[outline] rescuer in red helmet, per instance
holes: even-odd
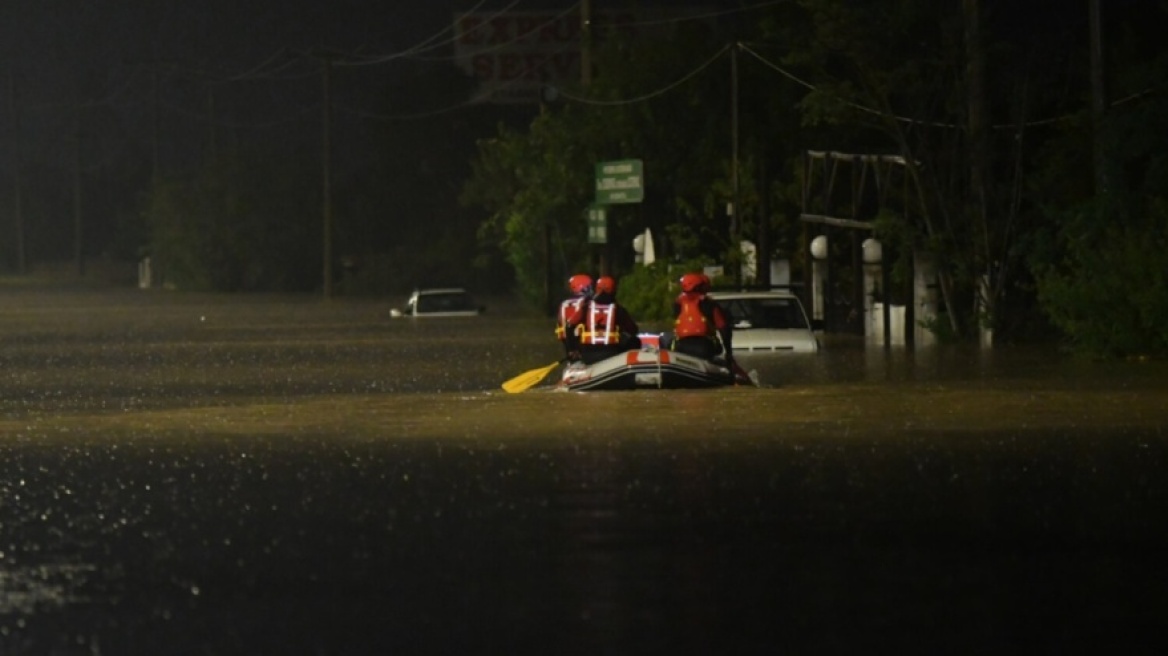
[[[625,308],[616,302],[616,280],[607,274],[596,281],[595,296],[578,306],[565,322],[569,352],[578,351],[585,364],[594,363],[616,354],[640,348],[639,327]]]
[[[574,345],[569,343],[565,329],[567,319],[584,303],[593,295],[593,280],[591,276],[582,273],[571,276],[568,281],[568,287],[571,295],[562,301],[557,312],[557,321],[555,329],[556,338],[565,346],[565,355],[570,360],[579,358]]]
[[[674,325],[671,348],[680,352],[710,360],[719,355],[724,355],[728,363],[733,365],[732,348],[733,322],[728,313],[715,301],[707,296],[710,289],[710,280],[705,274],[694,272],[683,275],[679,280],[681,291],[673,303]]]

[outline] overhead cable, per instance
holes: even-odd
[[[639,96],[615,100],[603,100],[574,95],[557,88],[558,93],[569,100],[589,105],[612,106],[630,104],[641,102],[657,97],[669,92],[688,81],[706,69],[730,49],[731,45],[726,45],[706,61],[679,79],[659,89]]]

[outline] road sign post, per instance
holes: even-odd
[[[603,244],[607,243],[607,211],[605,207],[600,205],[594,205],[589,207],[588,212],[588,242],[591,244]]]

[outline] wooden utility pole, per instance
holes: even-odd
[[[985,56],[980,23],[980,0],[963,0],[965,21],[967,126],[970,152],[970,199],[976,219],[985,228],[986,212],[986,202],[985,175],[988,165],[986,105],[984,88],[985,80]]]
[[[9,76],[9,89],[10,111],[14,125],[12,150],[14,163],[13,171],[14,191],[14,234],[16,246],[17,274],[25,275],[27,269],[25,241],[22,190],[23,185],[22,174],[22,150],[21,146],[22,134],[21,118],[15,74],[10,67]]]
[[[581,82],[582,86],[586,87],[590,84],[592,75],[591,54],[591,0],[582,0],[580,12],[581,44]]]
[[[76,101],[74,117],[75,151],[73,165],[73,228],[74,256],[77,275],[81,278],[85,273],[85,265],[83,251],[82,175],[82,123],[81,119],[82,105],[79,99]]]
[[[332,298],[332,226],[331,177],[331,128],[332,118],[331,95],[331,80],[332,58],[326,54],[323,58],[322,74],[323,98],[322,121],[322,198],[323,220],[322,234],[323,284],[323,296],[326,300]]]
[[[964,20],[965,29],[967,126],[969,145],[969,183],[968,202],[970,217],[974,223],[975,233],[982,243],[973,249],[975,254],[981,254],[973,260],[978,269],[974,274],[979,278],[990,275],[989,268],[992,256],[986,179],[990,161],[989,152],[988,127],[985,92],[985,54],[980,17],[980,0],[963,0]],[[975,299],[975,316],[980,309],[984,309],[992,326],[995,307],[991,284],[978,285],[979,297]]]
[[[739,240],[740,213],[739,160],[738,54],[739,44],[734,42],[731,49],[732,86],[731,95],[731,130],[732,134],[731,181],[732,192],[729,234],[730,238],[731,254],[730,262],[733,269],[733,277],[736,283],[741,284],[742,280],[740,263],[741,251]]]
[[[1088,0],[1090,31],[1090,74],[1092,93],[1092,118],[1095,189],[1096,195],[1105,195],[1108,191],[1109,182],[1108,178],[1106,149],[1103,131],[1107,102],[1106,87],[1104,73],[1104,50],[1100,0]]]
[[[157,67],[152,69],[152,95],[151,138],[151,182],[156,185],[160,180],[160,163],[159,130],[160,117],[158,72]]]
[[[219,158],[218,153],[217,122],[214,82],[207,82],[207,103],[208,123],[209,155],[212,166],[217,168]]]

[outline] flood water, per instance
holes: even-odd
[[[1159,361],[1087,362],[1046,347],[887,349],[831,338],[821,354],[741,357],[763,385],[712,390],[560,393],[543,386],[518,395],[502,392],[501,382],[560,357],[548,321],[489,298],[485,317],[423,321],[388,317],[393,302],[0,287],[0,655],[231,654],[443,654],[1162,653],[1168,605],[1168,427],[1168,364]]]

